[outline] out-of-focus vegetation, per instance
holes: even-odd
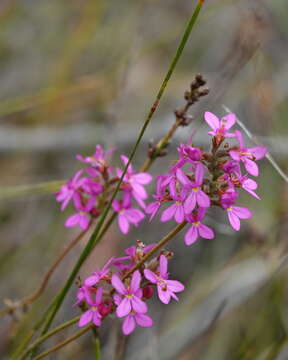
[[[91,154],[96,143],[117,147],[122,153],[129,151],[171,59],[195,1],[151,0],[130,1],[78,0],[47,0],[31,1],[1,0],[0,5],[0,157],[1,173],[0,210],[1,234],[1,298],[15,299],[25,297],[34,290],[61,249],[77,234],[77,230],[65,229],[63,223],[67,213],[61,214],[52,194],[24,191],[11,197],[11,186],[67,179],[77,168],[75,153]],[[171,271],[187,288],[180,302],[164,307],[155,302],[152,312],[156,322],[152,329],[138,330],[128,339],[123,341],[113,320],[108,320],[101,332],[102,359],[199,359],[203,360],[258,359],[288,359],[288,322],[287,267],[287,185],[271,165],[264,159],[259,184],[260,202],[245,195],[241,201],[253,209],[254,217],[243,224],[240,233],[235,234],[218,213],[210,220],[217,232],[216,240],[202,240],[187,249],[180,234],[170,245],[175,254]],[[195,74],[201,72],[208,80],[211,94],[191,110],[196,121],[179,132],[170,145],[168,156],[157,160],[151,171],[154,175],[164,172],[175,156],[178,141],[189,137],[193,129],[197,129],[195,140],[204,145],[208,140],[202,135],[204,110],[213,111],[219,115],[224,114],[223,103],[233,110],[254,135],[269,148],[279,164],[287,174],[288,134],[287,0],[239,0],[207,1],[190,40],[171,80],[156,115],[148,129],[134,163],[136,167],[145,161],[148,140],[160,138],[172,123],[174,109],[183,103],[183,94]],[[85,238],[67,257],[52,278],[46,291],[27,314],[18,313],[1,318],[0,337],[0,357],[7,360],[11,350],[61,287],[85,243]],[[81,271],[82,277],[100,266],[111,256],[121,255],[122,249],[137,239],[147,243],[157,241],[171,229],[174,224],[160,224],[156,218],[149,226],[148,221],[124,236],[113,226]],[[54,359],[93,359],[90,333],[49,358]],[[57,318],[57,324],[76,315],[78,309],[72,308],[76,285]],[[53,344],[73,333],[71,329],[47,343]]]

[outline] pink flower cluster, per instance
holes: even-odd
[[[236,120],[235,114],[231,113],[220,119],[211,112],[205,112],[205,120],[211,129],[208,133],[212,138],[210,151],[206,152],[202,149],[191,144],[182,144],[178,147],[179,159],[170,169],[168,173],[158,176],[157,181],[156,193],[154,197],[155,201],[146,206],[146,212],[153,218],[164,203],[171,204],[161,213],[161,221],[165,222],[173,218],[178,223],[187,222],[191,225],[185,235],[185,242],[188,246],[197,241],[198,237],[209,239],[214,238],[214,230],[203,223],[207,210],[212,206],[217,206],[226,211],[230,224],[237,232],[240,228],[240,219],[246,219],[252,216],[251,211],[247,208],[235,205],[238,197],[238,189],[241,188],[259,200],[260,198],[255,192],[258,184],[247,176],[258,176],[259,170],[256,161],[266,156],[267,150],[264,146],[245,147],[240,130],[230,131]],[[230,145],[225,140],[233,138],[237,141],[237,145]],[[241,164],[244,164],[245,174],[241,170]]]
[[[138,240],[136,247],[135,245],[125,250],[126,256],[118,258],[111,258],[104,266],[101,270],[95,271],[92,275],[85,279],[78,290],[76,303],[83,311],[78,325],[81,327],[86,325],[91,322],[96,326],[100,326],[105,317],[113,313],[119,318],[123,318],[122,330],[125,335],[132,333],[137,325],[144,327],[152,327],[153,321],[149,315],[147,315],[148,310],[147,301],[153,296],[155,286],[157,289],[158,297],[162,303],[168,304],[172,298],[178,301],[178,297],[174,294],[184,290],[184,285],[175,280],[169,280],[168,268],[168,258],[171,258],[171,254],[163,249],[160,256],[146,262],[136,270],[131,272],[143,258],[154,246],[154,244],[146,246]]]
[[[97,145],[95,153],[91,156],[87,157],[80,155],[75,156],[78,160],[87,165],[87,167],[78,171],[67,183],[62,186],[56,197],[57,201],[62,203],[61,208],[62,211],[72,202],[76,211],[65,222],[65,227],[72,227],[78,225],[83,229],[88,228],[92,218],[97,218],[109,200],[114,190],[116,184],[123,174],[123,170],[111,167],[108,160],[113,150],[104,151],[100,145]],[[128,233],[131,224],[137,226],[145,217],[144,212],[142,211],[133,204],[133,199],[140,208],[145,209],[145,202],[147,195],[144,185],[148,184],[153,180],[150,174],[143,172],[138,173],[134,171],[132,165],[129,166],[120,188],[120,196],[114,200],[112,206],[114,211],[118,213],[118,222],[120,230],[125,234]],[[125,155],[121,155],[121,159],[124,165],[128,163],[128,159]]]

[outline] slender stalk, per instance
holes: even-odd
[[[91,327],[94,325],[90,325],[82,329],[73,335],[69,337],[62,342],[61,342],[47,350],[41,353],[37,356],[33,359],[35,360],[38,360],[43,358],[52,353],[62,348],[73,341],[81,336],[91,329]]]
[[[33,349],[42,343],[47,339],[55,334],[68,327],[74,324],[79,320],[81,315],[80,315],[62,324],[48,332],[43,336],[39,338],[33,343],[27,349],[19,358],[19,360],[23,360]]]
[[[172,137],[182,122],[182,119],[177,119],[164,137],[160,139],[156,146],[156,149],[155,154],[153,157],[149,157],[145,162],[141,168],[140,171],[143,172],[147,171],[151,166],[156,159],[158,154],[160,154],[162,150],[166,147],[169,141]]]
[[[197,19],[203,4],[203,1],[199,1],[186,27],[185,31],[167,72],[165,77],[156,96],[156,98],[148,113],[144,123],[130,155],[127,163],[121,177],[109,202],[103,212],[99,220],[95,230],[83,251],[64,286],[57,297],[55,306],[51,312],[47,317],[42,334],[45,334],[48,330],[64,299],[74,280],[77,275],[79,270],[94,247],[98,242],[100,240],[99,235],[101,228],[110,209],[113,201],[117,194],[124,177],[146,130],[158,106],[164,92],[176,66],[183,51],[195,23]]]

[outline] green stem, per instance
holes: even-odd
[[[129,157],[129,161],[126,165],[122,175],[110,200],[102,214],[99,220],[95,230],[81,254],[77,262],[64,286],[56,298],[55,305],[52,310],[48,314],[42,334],[43,335],[47,332],[65,297],[80,269],[94,247],[100,239],[99,234],[102,226],[120,187],[121,183],[141,141],[145,131],[153,116],[153,115],[158,107],[159,103],[176,66],[187,42],[191,32],[195,24],[203,4],[203,2],[199,1],[191,16],[179,45],[174,56],[164,79],[156,96],[156,98],[149,112],[148,113],[142,128],[134,146]]]
[[[82,329],[73,335],[69,337],[62,342],[41,353],[33,359],[36,360],[37,360],[41,359],[65,346],[71,342],[78,338],[91,329],[91,325],[88,326]]]
[[[44,335],[43,336],[38,338],[35,342],[31,344],[29,348],[23,353],[19,359],[20,360],[24,359],[32,350],[42,343],[47,339],[55,334],[68,327],[74,324],[79,321],[81,315],[80,315],[62,324],[48,332]]]

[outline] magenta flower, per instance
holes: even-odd
[[[173,167],[173,169],[177,170],[178,168],[182,168],[187,162],[193,164],[197,163],[201,160],[202,156],[202,151],[198,148],[193,147],[189,145],[181,144],[180,145],[177,149],[180,158],[177,162]]]
[[[84,157],[81,155],[76,155],[76,158],[80,161],[86,163],[90,165],[95,169],[101,171],[104,169],[102,168],[108,168],[107,160],[115,150],[113,149],[109,149],[105,154],[105,152],[101,146],[102,145],[96,145],[96,149],[94,154],[93,155],[88,157]]]
[[[152,196],[156,201],[153,202],[147,205],[145,211],[148,214],[150,214],[150,221],[154,218],[158,211],[161,206],[162,202],[165,201],[166,194],[165,193],[165,188],[167,185],[166,180],[167,176],[165,175],[160,175],[157,177],[156,188],[156,194]],[[164,180],[165,182],[163,187],[163,184]]]
[[[136,313],[135,311],[131,311],[126,317],[122,325],[122,332],[126,335],[128,335],[132,333],[137,325],[138,325],[142,327],[149,327],[153,326],[153,321],[148,315],[141,313]]]
[[[248,148],[244,147],[244,144],[242,135],[240,131],[236,129],[235,134],[236,138],[237,137],[239,144],[239,148],[235,150],[230,150],[229,153],[232,158],[233,159],[239,162],[242,161],[248,173],[254,176],[258,176],[259,172],[259,170],[255,160],[259,160],[265,156],[267,152],[267,148],[263,146],[259,146]]]
[[[192,224],[192,225],[185,235],[185,244],[189,246],[190,245],[195,242],[196,242],[199,236],[206,239],[210,239],[214,238],[214,231],[209,227],[201,223],[205,215],[206,208],[199,208],[196,214],[197,215],[187,215],[186,218],[188,222]]]
[[[186,198],[187,191],[183,189],[179,195],[175,194],[170,194],[175,202],[175,203],[170,206],[166,209],[163,212],[161,216],[161,221],[164,222],[169,221],[173,216],[175,220],[178,224],[179,223],[183,222],[185,217],[184,206],[184,202]]]
[[[147,280],[154,284],[157,284],[157,289],[159,298],[163,303],[167,304],[171,301],[171,297],[178,301],[180,299],[174,294],[184,290],[184,285],[178,281],[172,280],[168,280],[167,266],[168,262],[166,257],[161,254],[159,264],[158,271],[155,273],[148,269],[144,269],[144,274]]]
[[[251,195],[259,200],[260,200],[260,197],[253,191],[256,190],[258,186],[256,182],[254,180],[250,179],[245,176],[243,176],[238,179],[241,186],[244,190],[251,194]]]
[[[231,206],[226,209],[228,216],[228,217],[230,224],[234,230],[239,231],[240,229],[240,219],[247,219],[251,217],[252,215],[251,211],[248,208],[236,206]]]
[[[188,189],[192,189],[191,193],[188,196],[184,204],[184,209],[186,214],[192,213],[197,203],[199,207],[210,208],[210,200],[208,196],[201,188],[203,182],[204,174],[204,166],[200,163],[196,166],[195,175],[195,181],[191,182],[181,169],[177,169],[177,177],[180,182]]]
[[[61,210],[64,210],[67,206],[70,200],[72,199],[77,201],[78,200],[80,196],[78,192],[78,190],[83,184],[86,180],[86,178],[79,179],[83,173],[82,169],[75,174],[73,178],[69,180],[66,184],[62,185],[59,192],[56,195],[56,201],[59,202],[63,202],[61,206]]]
[[[102,298],[103,290],[102,288],[98,288],[96,292],[95,299],[95,301],[92,300],[91,294],[87,290],[86,298],[87,304],[92,307],[91,308],[82,314],[78,323],[79,327],[82,327],[86,325],[92,321],[94,325],[99,326],[101,325],[101,321],[102,317],[99,311],[99,306],[101,303]]]
[[[73,227],[79,225],[81,229],[85,230],[89,227],[90,221],[90,216],[89,212],[93,209],[95,202],[95,198],[90,198],[86,204],[82,206],[81,199],[76,197],[75,202],[75,207],[79,210],[78,212],[73,214],[69,217],[68,218],[65,223],[65,227]]]
[[[135,173],[131,164],[130,164],[124,177],[123,182],[124,184],[128,184],[131,189],[133,197],[134,197],[141,207],[145,208],[145,205],[143,201],[147,198],[147,193],[143,185],[145,185],[149,184],[152,180],[152,176],[148,173],[143,172],[141,173]],[[126,166],[129,160],[125,155],[121,155],[122,162],[123,162],[125,166]],[[120,179],[124,171],[117,169],[117,175]]]
[[[126,234],[129,232],[130,224],[132,224],[137,227],[139,223],[143,220],[145,216],[141,210],[134,208],[131,207],[131,202],[129,198],[129,194],[125,195],[123,201],[114,200],[112,204],[113,209],[118,213],[118,224],[120,229],[122,233]]]
[[[89,226],[90,221],[90,217],[87,213],[80,211],[80,212],[73,214],[65,221],[65,227],[73,227],[79,225],[79,226],[81,229],[86,230]]]
[[[113,274],[111,281],[112,285],[121,296],[122,294],[122,299],[118,306],[117,305],[116,313],[118,317],[123,317],[127,315],[132,311],[143,314],[147,312],[147,306],[145,302],[141,300],[142,294],[142,289],[140,288],[141,276],[140,271],[135,271],[132,276],[131,283],[126,289],[125,286],[118,276],[119,275]]]
[[[113,263],[114,259],[113,257],[109,259],[103,267],[103,268],[92,273],[92,275],[85,279],[84,284],[85,286],[90,287],[95,286],[97,283],[106,278],[110,271],[109,266]]]
[[[210,112],[205,112],[204,116],[205,120],[210,127],[213,131],[208,132],[208,134],[217,137],[233,137],[236,135],[233,133],[229,133],[228,130],[234,125],[236,121],[236,117],[235,114],[231,113],[226,115],[219,120],[217,116]]]

